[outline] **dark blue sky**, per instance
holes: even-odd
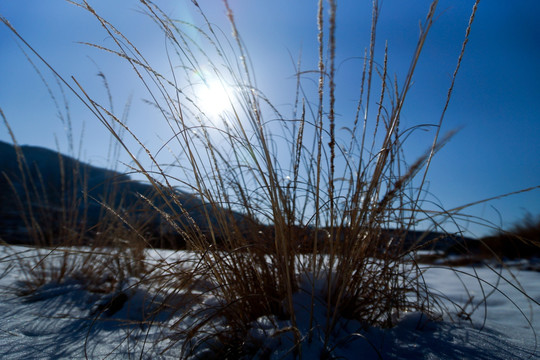
[[[429,177],[429,190],[447,210],[467,203],[540,184],[540,117],[538,109],[540,74],[540,27],[537,20],[540,15],[540,1],[526,0],[518,3],[506,1],[485,1],[481,2],[442,131],[461,129],[448,145],[435,157]],[[108,77],[117,111],[133,96],[129,124],[136,132],[160,135],[160,124],[153,123],[141,102],[140,88],[129,69],[120,60],[75,42],[88,41],[112,47],[112,42],[89,15],[62,0],[0,0],[0,12],[64,77],[75,76],[98,99],[106,101],[101,79],[95,75],[101,70]],[[303,69],[316,69],[316,1],[300,0],[248,1],[230,0],[238,27],[253,62],[259,87],[287,116],[294,98],[294,62],[302,48]],[[0,26],[0,104],[20,143],[56,148],[55,140],[63,151],[67,150],[65,131],[45,87],[19,48],[20,44],[5,26]],[[403,127],[438,122],[474,1],[443,0],[439,3],[437,19],[419,62],[412,89],[402,115]],[[338,3],[337,60],[338,127],[350,125],[358,94],[363,52],[369,41],[371,1],[342,1]],[[377,60],[381,62],[385,39],[389,48],[389,72],[402,79],[408,68],[418,35],[419,21],[425,17],[430,1],[385,0],[382,4],[378,33]],[[164,39],[150,22],[139,13],[137,1],[98,1],[95,8],[130,36],[157,67],[165,66]],[[77,141],[84,125],[82,159],[103,166],[107,165],[108,135],[101,125],[72,97],[67,95]],[[528,212],[540,215],[540,190],[469,208],[466,213],[486,218],[498,225],[508,226]],[[200,0],[208,17],[228,35],[230,30],[221,1]],[[169,15],[189,21],[201,21],[188,1],[162,2]],[[410,162],[431,143],[433,132],[416,132],[410,139],[408,158]],[[62,97],[50,73],[43,71],[57,97]],[[481,235],[487,231],[469,223],[472,234]],[[161,144],[156,136],[146,144],[155,149]],[[0,140],[10,140],[3,127],[0,131]]]

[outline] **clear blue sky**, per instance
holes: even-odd
[[[540,1],[527,0],[518,2],[486,1],[481,2],[451,103],[442,130],[462,129],[434,160],[429,177],[429,190],[447,210],[471,202],[540,184],[540,114],[538,110],[540,74]],[[141,99],[140,88],[129,69],[118,59],[77,43],[83,40],[112,47],[111,41],[91,16],[62,0],[0,0],[0,12],[64,77],[75,76],[97,98],[106,101],[101,80],[96,74],[101,70],[108,77],[118,113],[133,95],[129,124],[136,132],[155,135],[147,144],[154,149],[159,148],[160,125],[152,121]],[[259,86],[274,103],[287,111],[294,99],[294,70],[290,54],[296,59],[301,48],[304,69],[314,69],[316,65],[316,1],[300,0],[248,1],[230,0],[240,32],[251,56]],[[61,150],[67,151],[65,131],[45,87],[19,48],[20,44],[5,26],[0,26],[0,105],[11,124],[19,143],[55,148],[57,140]],[[418,65],[414,84],[402,116],[403,125],[438,122],[474,1],[441,0],[438,9],[439,15]],[[369,41],[370,1],[340,1],[338,5],[337,61],[340,65],[338,72],[338,126],[349,126],[358,92],[358,78],[362,63],[361,57]],[[382,4],[377,50],[380,56],[386,39],[389,47],[389,71],[402,77],[407,70],[417,37],[419,21],[425,17],[430,1],[385,0]],[[164,38],[139,11],[138,1],[94,1],[96,9],[128,35],[158,67],[165,64]],[[73,97],[67,95],[77,141],[84,125],[82,159],[97,165],[107,166],[108,133]],[[507,227],[527,213],[540,214],[540,190],[472,207],[467,212],[490,220]],[[200,20],[189,1],[159,2],[171,17],[196,22]],[[217,0],[199,0],[209,19],[230,34],[223,4]],[[410,139],[418,150],[430,144],[432,133],[417,133]],[[43,71],[57,97],[61,96],[50,74]],[[474,235],[484,235],[486,231],[470,223],[470,229]],[[3,126],[0,130],[0,140],[10,141]]]

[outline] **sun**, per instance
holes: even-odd
[[[231,108],[231,90],[219,80],[215,79],[206,82],[201,85],[197,92],[198,105],[201,111],[208,117],[217,117],[224,114],[227,110]]]

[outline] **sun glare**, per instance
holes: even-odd
[[[231,104],[230,92],[219,80],[212,80],[201,86],[197,94],[200,108],[208,117],[215,117],[221,115],[229,108]]]

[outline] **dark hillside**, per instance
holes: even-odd
[[[117,222],[116,227],[124,226],[120,220],[102,205],[105,204],[150,239],[153,246],[166,247],[184,247],[182,239],[139,194],[151,200],[156,207],[165,209],[165,205],[152,186],[131,180],[127,175],[86,164],[67,156],[61,155],[54,151],[34,146],[20,146],[24,158],[18,158],[15,146],[0,141],[0,239],[12,243],[35,243],[35,236],[61,236],[61,227],[85,228],[84,233],[90,238],[102,229],[105,223]],[[185,193],[177,192],[178,199],[197,224],[204,230],[205,224],[202,202],[194,196]],[[43,227],[46,234],[33,234],[29,229],[32,218]],[[180,223],[186,223],[185,219],[176,219]],[[18,167],[21,160],[23,171]]]

